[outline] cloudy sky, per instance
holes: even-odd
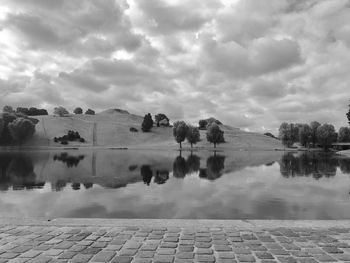
[[[350,97],[350,0],[270,0],[266,1],[246,0],[123,0],[0,0],[0,105],[45,107],[50,111],[59,104],[72,110],[77,106],[99,110],[115,107],[139,114],[164,112],[173,120],[178,119],[196,121],[200,118],[213,116],[228,124],[254,131],[276,131],[281,122],[309,122],[313,120],[332,123],[338,128],[347,124],[345,115]]]

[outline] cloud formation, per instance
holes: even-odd
[[[227,1],[223,0],[197,1],[123,0],[48,1],[40,0],[4,0],[0,5],[0,87],[1,92],[0,105],[46,107],[50,112],[55,106],[63,104],[71,110],[77,106],[93,108],[98,111],[111,107],[123,108],[137,114],[164,112],[173,119],[184,119],[194,122],[201,118],[213,116],[228,124],[255,131],[276,131],[281,121],[308,122],[314,120],[333,123],[338,127],[346,125],[345,114],[349,98],[350,28],[350,5],[347,0],[306,1],[286,0],[272,0],[266,3],[249,0]]]

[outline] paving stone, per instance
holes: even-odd
[[[109,252],[105,251],[102,251],[98,253],[92,258],[92,261],[97,262],[109,262],[116,254],[115,252],[107,251]]]
[[[233,248],[233,252],[236,254],[252,254],[252,251],[248,249],[244,248]]]
[[[157,263],[170,263],[174,261],[174,256],[168,255],[156,255],[154,258],[154,262]]]
[[[64,252],[58,256],[58,259],[70,259],[74,257],[77,253],[75,252],[71,252],[67,251],[65,252]]]
[[[232,252],[217,252],[218,258],[221,259],[234,259],[235,257],[234,253]]]
[[[209,243],[205,242],[196,242],[195,245],[197,248],[209,248],[213,245],[212,244],[208,242]]]
[[[277,259],[278,259],[280,263],[297,263],[297,260],[293,257],[277,257]]]
[[[199,254],[195,255],[195,260],[201,262],[215,262],[215,257],[212,255],[197,255]]]
[[[140,251],[136,254],[136,258],[153,258],[155,254],[155,252],[153,251]]]
[[[172,248],[160,248],[157,250],[157,254],[162,255],[174,255],[176,252],[176,250]]]
[[[124,256],[117,256],[113,258],[112,263],[130,263],[133,259],[132,257]]]
[[[335,254],[344,253],[343,251],[335,247],[323,247],[322,249],[326,252],[331,254]]]
[[[213,250],[209,248],[197,248],[195,251],[196,254],[206,254],[208,255],[213,254]]]
[[[322,255],[314,255],[314,257],[317,261],[322,262],[333,262],[338,261],[335,258],[330,256],[331,255],[324,254]]]
[[[272,254],[265,252],[257,252],[255,253],[257,258],[262,259],[274,259],[274,256],[273,258]]]
[[[0,254],[0,258],[3,259],[12,259],[20,255],[19,253],[7,252]]]
[[[194,251],[194,247],[192,246],[179,245],[178,248],[179,251],[184,252],[192,252]]]
[[[137,253],[137,249],[123,249],[119,251],[118,254],[120,256],[133,256]]]
[[[36,257],[42,253],[43,252],[35,250],[32,250],[28,251],[20,255],[19,257],[28,258],[32,258]]]
[[[152,259],[148,258],[134,258],[132,261],[132,263],[151,263],[152,261]]]
[[[237,255],[237,260],[240,262],[256,262],[255,257],[251,255],[247,255],[239,254],[241,255]]]

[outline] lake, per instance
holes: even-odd
[[[350,219],[350,159],[330,154],[302,153],[288,153],[273,151],[252,152],[248,151],[217,152],[207,151],[182,152],[176,151],[157,151],[109,150],[89,151],[68,150],[61,151],[0,152],[0,215],[4,217],[30,217],[50,219],[60,217],[119,218],[175,218],[198,219]]]

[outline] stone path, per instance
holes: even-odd
[[[345,227],[307,228],[286,227],[242,229],[232,226],[205,227],[157,226],[98,226],[90,225],[74,226],[52,225],[17,225],[1,224],[0,229],[0,262],[34,262],[38,263],[55,262],[93,262],[146,263],[157,262],[172,263],[203,262],[207,263],[214,262],[230,263],[237,262],[275,262],[288,263],[299,262],[303,263],[324,262],[350,262],[350,228]]]

